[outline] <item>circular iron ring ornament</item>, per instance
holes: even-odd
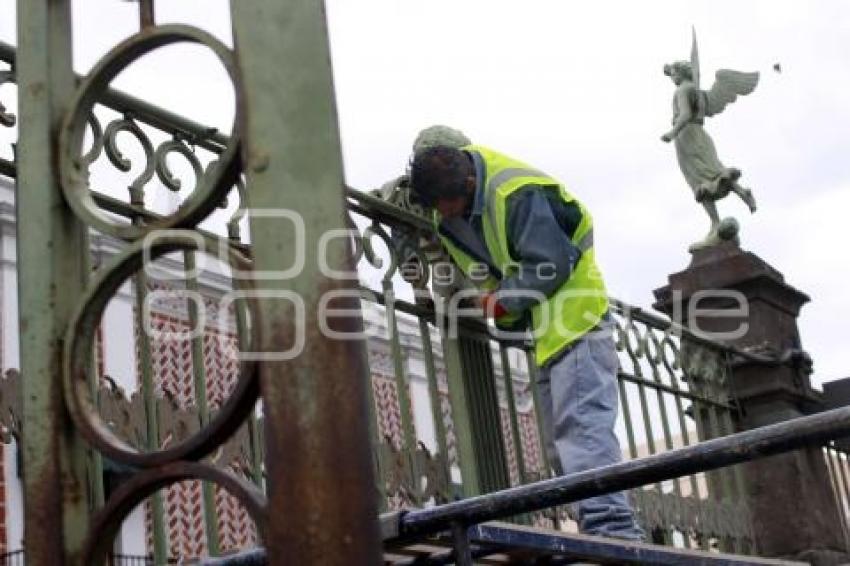
[[[125,518],[140,504],[159,490],[177,482],[189,480],[206,480],[223,488],[238,499],[246,509],[256,525],[259,537],[263,541],[267,538],[265,531],[267,524],[267,505],[265,496],[255,485],[229,472],[204,463],[188,462],[175,462],[135,474],[116,489],[104,506],[94,517],[81,556],[80,565],[100,564],[104,563]]]
[[[217,244],[221,243],[227,250],[227,256],[218,259],[243,272],[250,269],[250,262],[239,252],[223,240],[215,241],[188,230],[170,230],[159,233],[152,243],[146,238],[131,244],[102,268],[91,282],[81,303],[73,314],[65,337],[63,367],[64,396],[70,414],[79,431],[89,442],[106,456],[118,462],[139,467],[151,467],[178,460],[197,460],[212,452],[237,430],[253,409],[259,395],[258,363],[253,360],[240,360],[238,380],[231,394],[205,426],[187,438],[164,449],[142,452],[117,436],[100,415],[93,399],[90,384],[87,378],[90,355],[93,350],[95,334],[107,305],[126,280],[144,266],[144,259],[152,260],[174,251],[199,251],[219,249]],[[247,308],[251,321],[247,347],[248,351],[259,343],[259,311],[252,293],[253,286],[248,279],[235,279],[237,288],[248,296],[234,303],[235,308]]]
[[[59,141],[59,165],[61,186],[66,199],[76,215],[89,225],[101,232],[123,240],[135,240],[156,229],[193,227],[213,211],[237,181],[240,170],[238,125],[240,112],[238,104],[229,142],[210,171],[201,178],[196,188],[173,214],[143,225],[115,223],[95,202],[89,189],[88,168],[82,149],[86,125],[94,106],[113,79],[131,63],[157,48],[180,42],[198,43],[210,49],[222,63],[236,89],[238,84],[232,51],[213,36],[197,28],[183,25],[165,25],[143,30],[120,43],[101,59],[79,86],[61,126]]]

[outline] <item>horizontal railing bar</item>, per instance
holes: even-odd
[[[744,462],[810,445],[818,445],[832,438],[847,435],[850,431],[850,406],[742,432],[643,458],[529,484],[421,510],[399,511],[382,515],[382,527],[386,540],[407,539],[444,531],[453,523],[474,524],[535,511],[584,499],[594,496],[629,489]]]
[[[92,196],[97,205],[108,212],[129,218],[140,217],[148,221],[156,221],[165,217],[145,208],[133,205],[129,203],[96,191],[92,191]],[[231,239],[227,241],[235,248],[248,255],[251,249],[251,245],[244,243],[235,241]],[[196,227],[193,229],[203,235],[212,239],[225,239],[224,236]]]
[[[135,118],[156,128],[168,132],[179,131],[185,135],[189,143],[216,153],[221,153],[229,141],[229,136],[223,134],[215,128],[204,126],[194,121],[133,96],[114,89],[108,88],[99,100],[101,104],[123,114],[129,113]]]
[[[346,196],[358,202],[349,204],[350,210],[385,222],[392,225],[410,225],[430,232],[433,231],[433,225],[429,219],[418,215],[350,186],[345,186]]]

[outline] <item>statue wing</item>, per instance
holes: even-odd
[[[692,26],[692,38],[691,61],[692,81],[696,88],[696,89],[700,89],[700,68],[698,47],[695,27]]]
[[[703,92],[705,103],[705,116],[713,116],[723,111],[727,105],[735,101],[737,97],[749,94],[756,88],[759,80],[759,72],[742,72],[725,69],[717,70],[714,83],[710,90]]]

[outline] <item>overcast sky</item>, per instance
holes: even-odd
[[[807,2],[769,0],[638,2],[452,0],[328,0],[328,14],[347,183],[370,189],[402,171],[418,129],[439,122],[462,129],[476,142],[513,155],[559,178],[590,207],[595,216],[598,254],[611,294],[644,307],[652,303],[651,290],[664,284],[668,274],[687,267],[687,245],[705,234],[707,219],[678,170],[672,145],[663,144],[658,137],[668,129],[673,85],[661,72],[664,63],[689,57],[691,25],[697,26],[705,89],[718,68],[763,72],[758,89],[706,123],[724,163],[740,168],[759,202],[759,211],[751,217],[742,203],[730,198],[720,204],[722,214],[738,216],[742,225],[742,245],[783,271],[788,282],[812,296],[800,319],[802,340],[815,359],[817,382],[850,375],[845,353],[844,321],[850,319],[850,305],[843,293],[850,274],[847,248],[850,238],[850,5],[843,0]],[[227,131],[233,116],[233,89],[213,57],[197,47],[169,47],[144,59],[117,78],[116,86]],[[75,2],[75,68],[83,74],[113,45],[137,30],[136,4],[117,0],[87,0]],[[171,0],[157,3],[158,21],[193,23],[232,44],[226,0]],[[14,43],[15,0],[0,0],[0,39]],[[8,106],[13,99],[12,88],[0,87],[0,99]],[[771,68],[780,62],[781,74]]]

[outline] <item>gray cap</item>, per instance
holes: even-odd
[[[457,148],[472,144],[471,140],[462,132],[456,129],[443,125],[434,125],[420,131],[413,144],[413,153],[416,154],[420,152],[436,146],[445,146]]]

